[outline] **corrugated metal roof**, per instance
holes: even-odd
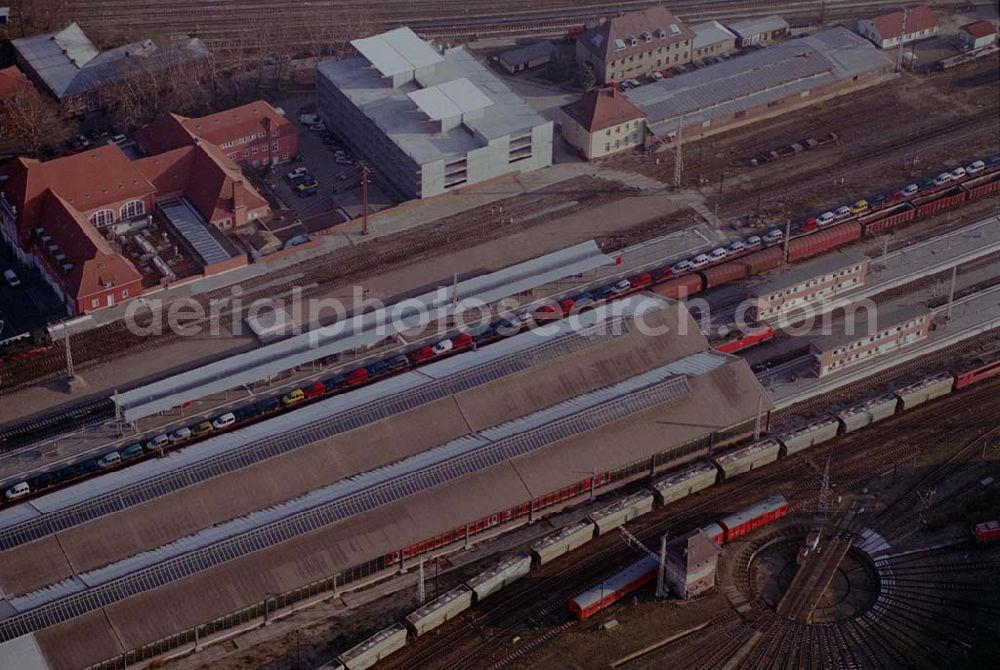
[[[868,41],[841,27],[821,31],[810,36],[788,41],[723,62],[635,89],[625,94],[645,111],[649,123],[658,132],[673,132],[679,119],[683,117],[686,125],[732,115],[738,112],[859,74],[891,67],[890,61]]]
[[[231,257],[220,242],[216,240],[208,229],[209,224],[204,220],[184,197],[158,202],[158,207],[167,217],[173,226],[192,247],[205,264],[211,264],[227,260]]]
[[[452,292],[450,288],[426,293],[384,309],[358,316],[263,347],[218,361],[121,394],[115,399],[125,411],[125,419],[133,421],[208,395],[255,382],[333,354],[368,347],[388,339],[418,323],[417,316],[427,310],[440,311],[443,316],[484,304],[492,304],[502,299],[554,281],[612,264],[614,260],[602,253],[594,241],[589,241],[488,274],[461,282],[457,285],[458,307],[452,307]],[[391,323],[396,315],[398,324]]]

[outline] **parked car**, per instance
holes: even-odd
[[[6,490],[4,496],[7,501],[12,501],[27,495],[31,492],[30,487],[27,482],[19,482]]]
[[[728,254],[734,254],[742,252],[746,250],[746,246],[743,241],[737,240],[729,245],[727,248]]]
[[[400,354],[389,359],[386,364],[389,370],[395,371],[409,367],[409,359],[404,355]]]
[[[903,197],[911,197],[919,192],[919,187],[916,183],[911,183],[900,190]]]
[[[325,386],[322,382],[315,382],[304,389],[303,392],[306,398],[316,398],[324,395],[326,391]]]
[[[260,415],[268,414],[278,410],[282,404],[277,398],[271,397],[263,400],[255,405],[254,407]]]
[[[823,227],[828,226],[836,221],[836,217],[833,212],[828,211],[819,215],[816,219],[818,226],[822,228]]]
[[[143,452],[143,447],[141,443],[132,443],[120,451],[121,458],[125,461],[129,461],[141,456]]]
[[[451,339],[454,350],[464,349],[472,346],[473,342],[472,336],[467,333],[460,333],[452,338]]]
[[[290,182],[303,177],[308,176],[309,172],[307,167],[302,166],[295,168],[288,173],[287,173],[286,177]]]
[[[721,247],[714,249],[708,254],[709,258],[713,261],[717,261],[725,259],[728,255],[728,251],[724,248]]]
[[[161,449],[167,446],[170,442],[169,437],[165,434],[159,434],[147,441],[145,446],[147,450],[152,451]]]
[[[594,290],[592,293],[595,301],[602,301],[607,299],[614,294],[612,288],[609,286],[605,286]]]
[[[933,180],[933,184],[936,186],[940,186],[950,182],[954,179],[953,175],[948,172],[944,172],[936,176]]]
[[[343,157],[339,157],[335,156],[334,160],[336,164],[345,165],[353,165],[353,161],[349,158]]]
[[[864,213],[869,210],[870,206],[867,200],[862,199],[855,202],[850,208],[851,214],[859,215]]]
[[[473,340],[477,342],[482,342],[493,338],[497,336],[497,329],[492,326],[487,326],[487,327],[473,335]]]
[[[181,427],[170,434],[168,438],[171,443],[178,443],[186,441],[192,437],[192,432],[190,428],[186,427]]]
[[[11,287],[18,287],[21,283],[15,272],[10,269],[6,269],[3,274],[6,281]]]
[[[295,187],[298,192],[301,192],[307,190],[311,190],[319,188],[319,182],[315,178],[310,177],[298,183]]]
[[[382,375],[388,372],[388,366],[385,362],[381,361],[376,361],[366,367],[369,377],[374,377]]]
[[[363,368],[358,368],[349,372],[345,376],[345,380],[348,386],[353,386],[361,384],[369,379],[369,372],[367,368],[361,367]]]
[[[747,249],[751,249],[756,248],[762,246],[762,241],[760,237],[756,235],[748,236],[744,241]]]
[[[285,394],[281,399],[281,404],[286,407],[292,406],[305,400],[305,393],[300,389],[295,389]]]
[[[632,288],[630,283],[626,278],[617,282],[611,286],[611,290],[613,294],[618,295],[622,294],[628,291]]]
[[[645,272],[629,277],[628,281],[633,288],[641,288],[650,285],[653,281],[652,275],[648,272]]]
[[[704,254],[699,254],[691,260],[691,265],[695,268],[701,268],[706,266],[710,264],[711,260],[708,255]]]
[[[223,430],[235,424],[237,420],[235,413],[227,412],[214,419],[211,424],[214,430]]]
[[[670,269],[671,273],[675,275],[679,274],[693,270],[695,266],[691,261],[687,260],[683,260],[673,265]]]
[[[669,278],[673,276],[674,272],[672,265],[671,267],[662,267],[654,269],[651,273],[655,281],[661,281]]]
[[[806,233],[811,232],[818,227],[818,221],[816,217],[809,217],[797,224],[796,229],[801,233]]]
[[[960,166],[956,168],[950,173],[953,180],[960,180],[966,178],[967,174],[966,168]]]
[[[884,206],[887,202],[888,198],[887,194],[883,193],[879,193],[869,198],[868,202],[871,209],[874,210],[878,209]]]
[[[308,189],[297,191],[296,195],[302,199],[315,196],[318,192],[318,190],[314,188]]]
[[[346,378],[342,375],[337,375],[324,381],[325,392],[329,393],[346,386]]]
[[[122,464],[122,458],[118,451],[112,451],[99,458],[97,462],[98,466],[102,469],[110,468]]]
[[[986,165],[983,160],[976,160],[968,165],[965,169],[967,174],[971,175],[976,174],[980,172],[985,169]]]
[[[851,208],[848,206],[841,206],[832,211],[836,219],[841,219],[847,217],[851,215]]]
[[[413,351],[408,354],[408,357],[412,363],[416,364],[432,358],[435,354],[433,348],[429,346],[423,346],[418,349]]]
[[[455,347],[450,339],[445,339],[433,345],[432,350],[435,355],[441,355],[450,352]]]
[[[206,435],[214,430],[213,427],[212,422],[206,420],[201,422],[194,426],[192,430],[192,437],[198,437]]]
[[[232,412],[236,422],[242,422],[256,417],[258,413],[256,406],[247,405],[236,409]]]
[[[763,242],[769,244],[777,242],[784,238],[784,232],[779,229],[774,229],[767,232],[762,238]]]

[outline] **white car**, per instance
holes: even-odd
[[[914,183],[908,185],[901,189],[901,193],[903,197],[910,197],[916,194],[919,190],[919,186]]]
[[[655,81],[659,81],[663,79],[664,78],[662,74],[657,71],[655,71],[650,74],[651,78]]]
[[[933,181],[934,185],[940,186],[952,181],[953,177],[951,173],[943,172],[938,175]]]
[[[729,254],[734,254],[739,253],[746,250],[746,245],[742,241],[738,240],[731,244],[726,248]]]
[[[452,350],[454,345],[450,339],[445,339],[435,344],[432,348],[433,353],[436,355],[440,355],[448,352]]]
[[[513,316],[510,321],[516,325],[525,326],[530,326],[534,320],[533,314],[526,312],[521,314]]]
[[[212,421],[213,429],[220,430],[227,428],[235,423],[236,419],[234,413],[225,413]]]
[[[956,168],[951,172],[951,176],[953,180],[959,180],[965,178],[967,174],[966,168],[960,166]]]
[[[832,211],[836,219],[840,219],[851,215],[851,210],[849,206],[841,206]]]
[[[728,256],[728,252],[725,248],[719,247],[720,248],[713,249],[708,255],[711,260],[716,261],[724,259]]]
[[[633,88],[637,88],[641,86],[641,82],[636,79],[632,79],[628,80],[628,82]]]
[[[186,427],[182,427],[171,433],[168,438],[171,443],[177,443],[182,442],[190,438],[192,432],[190,428]]]
[[[762,245],[762,239],[758,236],[754,235],[745,239],[744,241],[746,248],[750,249],[758,247]]]
[[[298,167],[289,172],[285,177],[290,181],[308,174],[308,168],[301,166],[303,167]]]
[[[11,287],[18,287],[21,283],[15,272],[10,269],[6,269],[3,274],[6,281]]]
[[[683,260],[671,266],[671,270],[673,274],[680,274],[692,270],[695,266],[688,260]]]
[[[103,469],[115,466],[121,464],[122,460],[119,452],[115,451],[112,451],[101,457],[97,462],[98,466]]]
[[[834,222],[836,218],[833,212],[827,211],[818,216],[816,220],[818,226],[823,227],[829,225]]]
[[[25,482],[19,482],[5,491],[4,496],[6,500],[11,501],[22,497],[30,493],[30,486]]]
[[[612,293],[618,295],[626,292],[631,289],[631,284],[628,279],[624,279],[614,284],[611,288]]]
[[[708,255],[704,254],[700,254],[691,260],[692,266],[695,268],[700,268],[706,266],[712,262]]]
[[[150,451],[154,451],[162,448],[168,445],[170,441],[169,437],[165,434],[159,434],[145,443],[145,448]]]
[[[981,171],[985,169],[985,163],[981,160],[977,160],[965,167],[967,174],[971,175],[976,174]]]
[[[779,229],[775,229],[766,233],[762,238],[764,243],[772,243],[776,242],[780,240],[784,237],[784,232]]]

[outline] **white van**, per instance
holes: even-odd
[[[27,482],[19,482],[7,490],[4,495],[7,501],[11,501],[22,497],[30,493],[30,488]]]
[[[145,448],[150,451],[154,451],[166,447],[170,441],[167,435],[163,434],[160,434],[151,439],[146,443]]]
[[[6,269],[3,274],[6,281],[11,287],[15,287],[19,286],[21,282],[14,271],[10,269]]]
[[[192,433],[191,429],[187,427],[182,427],[170,434],[168,438],[171,443],[175,443],[182,442],[189,439]]]
[[[227,428],[235,423],[236,419],[234,413],[226,413],[213,420],[212,425],[215,430],[219,430]]]
[[[101,457],[97,462],[98,466],[102,468],[110,468],[121,464],[122,460],[120,453],[116,451],[112,451]]]

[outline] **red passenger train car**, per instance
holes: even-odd
[[[659,562],[651,557],[647,557],[626,568],[612,577],[589,589],[569,602],[569,608],[572,615],[577,619],[582,620],[606,608],[626,595],[640,588],[655,579]]]
[[[958,390],[992,377],[1000,375],[1000,357],[990,362],[982,363],[970,368],[959,371],[952,371],[952,375],[956,378],[954,389]]]
[[[743,536],[788,514],[788,502],[783,496],[777,495],[766,499],[746,509],[728,516],[716,523],[711,524],[703,529],[716,544],[721,545]]]
[[[768,326],[763,326],[744,333],[740,333],[735,337],[715,347],[717,351],[725,353],[735,353],[772,339],[774,336],[774,331],[772,327]]]

